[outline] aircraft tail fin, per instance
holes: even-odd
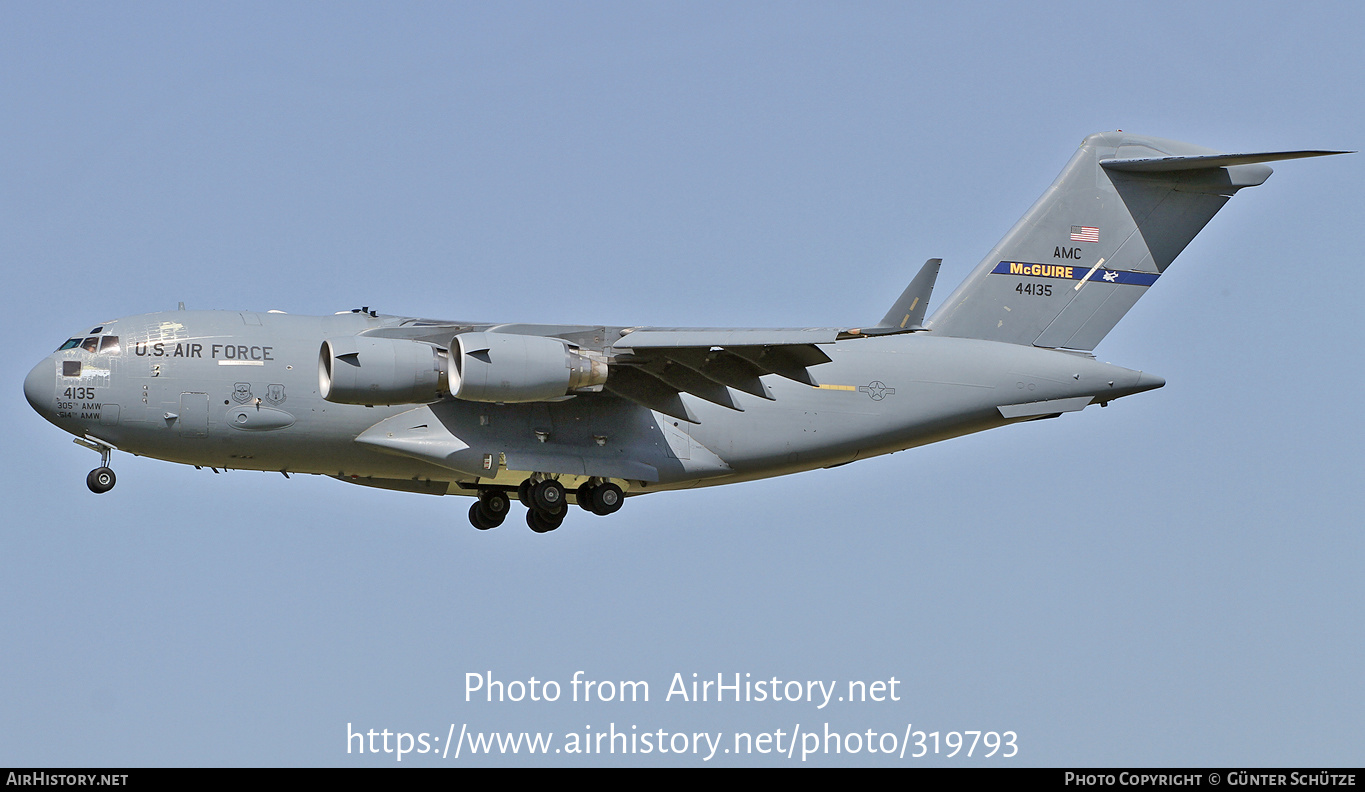
[[[1087,137],[1056,180],[924,325],[937,334],[985,339],[1042,347],[1092,350],[1158,278],[1193,238],[1238,190],[1263,183],[1273,172],[1265,162],[1342,153],[1330,151],[1305,151],[1226,154],[1182,142],[1108,131]]]

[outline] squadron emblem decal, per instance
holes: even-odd
[[[252,400],[252,395],[251,386],[249,383],[239,382],[234,384],[232,396],[233,400],[240,404],[245,404]]]

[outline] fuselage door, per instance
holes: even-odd
[[[186,437],[206,437],[208,432],[208,421],[209,413],[207,393],[182,393],[179,426],[180,435]]]

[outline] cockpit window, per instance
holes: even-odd
[[[92,353],[98,352],[104,354],[120,354],[120,340],[118,336],[92,336],[84,338],[71,338],[61,345],[57,351],[62,351],[80,348]]]

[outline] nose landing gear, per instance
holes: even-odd
[[[101,466],[89,472],[86,480],[87,486],[93,493],[100,494],[107,492],[115,486],[116,476],[113,470],[109,467],[110,459],[115,447],[110,444],[88,435],[84,438],[75,438],[73,442],[101,454]]]
[[[116,482],[116,477],[114,472],[108,466],[102,466],[91,471],[87,476],[86,482],[89,489],[96,494],[101,494],[112,489]]]

